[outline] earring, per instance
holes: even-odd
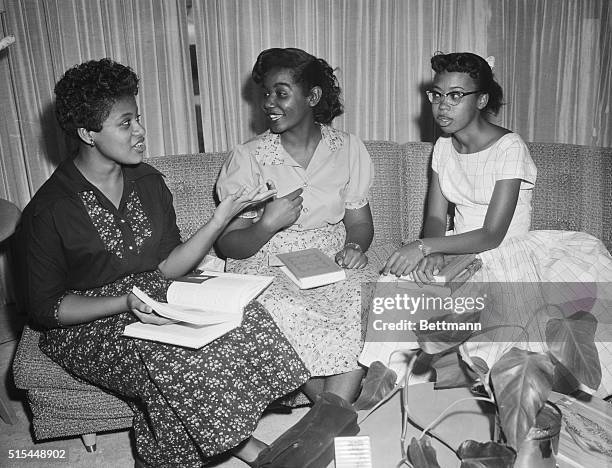
[[[95,147],[95,143],[93,139],[91,139],[89,144],[91,147]]]

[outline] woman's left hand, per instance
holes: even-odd
[[[424,256],[420,248],[418,242],[412,242],[403,246],[394,252],[389,258],[383,268],[382,273],[386,275],[390,273],[395,275],[398,277],[406,275],[414,270]]]
[[[177,322],[174,320],[166,318],[159,315],[148,305],[136,297],[133,293],[129,293],[127,299],[127,304],[128,308],[141,322],[149,324],[162,325]]]
[[[338,265],[344,268],[353,269],[363,269],[368,263],[368,257],[359,249],[351,245],[347,245],[340,251],[335,255],[335,260]]]
[[[434,279],[434,275],[437,274],[444,264],[444,255],[439,253],[434,253],[423,258],[418,264],[411,274],[415,282],[420,286],[431,283]]]

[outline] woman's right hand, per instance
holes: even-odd
[[[419,263],[424,257],[423,253],[419,246],[418,242],[414,241],[403,245],[392,254],[387,261],[382,270],[382,275],[392,274],[398,277],[411,273],[419,264]]]
[[[268,229],[272,232],[276,232],[293,224],[299,218],[302,208],[303,199],[301,196],[303,189],[299,188],[294,191],[282,197],[280,197],[266,203],[262,217],[260,221]]]
[[[141,322],[149,324],[162,325],[176,322],[174,320],[163,317],[155,313],[153,309],[135,296],[133,293],[128,293],[126,300],[128,308]]]
[[[432,283],[434,275],[436,275],[442,267],[444,263],[444,255],[440,253],[435,253],[426,256],[420,261],[415,270],[411,273],[414,281],[420,285]]]

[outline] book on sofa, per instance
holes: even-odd
[[[319,249],[315,248],[311,248],[292,252],[279,254],[275,256],[284,264],[279,268],[301,289],[309,289],[345,280],[346,276],[344,269],[339,266]]]
[[[151,307],[158,314],[176,322],[163,325],[159,325],[136,322],[125,327],[123,335],[131,337],[162,342],[193,348],[200,348],[240,325],[242,319],[244,307],[264,290],[274,279],[269,276],[245,275],[206,271],[200,274],[186,276],[172,282],[167,292],[167,303],[156,301],[135,286],[132,291],[138,298]]]

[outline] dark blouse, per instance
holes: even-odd
[[[154,270],[180,242],[180,235],[170,193],[160,172],[145,163],[124,168],[124,188],[119,210],[77,170],[71,159],[63,162],[37,192],[23,212],[22,223],[25,256],[27,309],[34,324],[46,328],[60,327],[56,315],[57,307],[68,291],[82,291],[103,286],[131,274]]]

